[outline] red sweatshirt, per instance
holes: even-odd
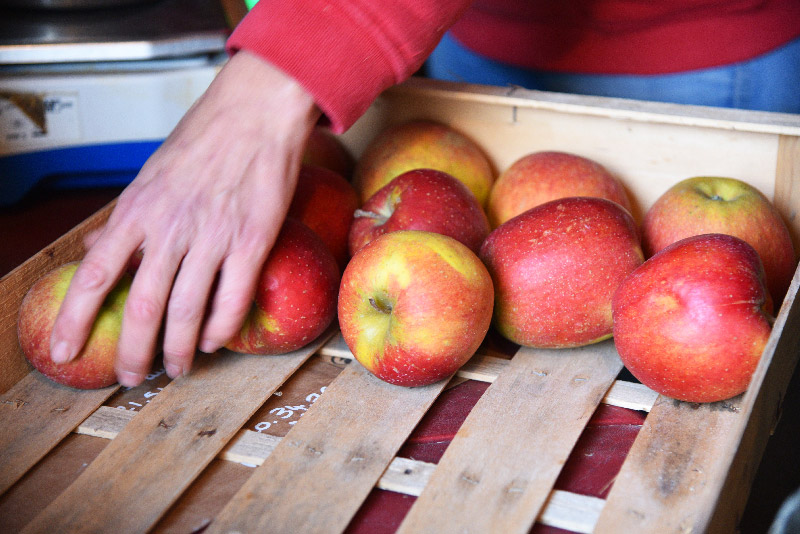
[[[337,133],[348,129],[383,90],[408,78],[419,68],[447,30],[452,27],[453,36],[469,48],[491,58],[524,67],[563,72],[651,74],[675,72],[711,67],[749,59],[786,43],[800,35],[800,0],[568,0],[390,0],[261,0],[235,29],[228,44],[230,50],[246,49],[260,55],[300,82],[314,97]]]

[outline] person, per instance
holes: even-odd
[[[211,84],[121,195],[103,230],[95,235],[68,291],[53,330],[50,351],[55,362],[72,360],[84,344],[100,304],[138,250],[144,253],[126,304],[115,369],[123,387],[141,384],[160,345],[169,377],[188,374],[196,350],[214,352],[236,333],[249,308],[258,275],[290,204],[306,138],[315,124],[326,123],[337,133],[347,130],[383,90],[410,77],[427,63],[431,76],[493,84],[513,83],[530,88],[704,104],[726,84],[735,98],[713,104],[796,112],[800,101],[791,92],[800,85],[800,3],[795,0],[678,0],[666,3],[608,0],[552,2],[532,0],[397,0],[390,2],[359,0],[287,2],[283,0],[261,0],[233,31],[228,43],[231,57]]]

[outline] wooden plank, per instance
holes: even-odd
[[[26,375],[31,369],[20,349],[17,338],[17,312],[28,289],[42,276],[59,265],[80,259],[83,254],[82,238],[90,231],[103,225],[114,206],[112,202],[24,263],[0,279],[0,367],[3,371],[0,375],[0,392],[5,392]]]
[[[595,523],[605,501],[599,498],[581,495],[561,490],[553,490],[550,495],[537,521],[542,524],[581,533],[591,533]],[[419,496],[435,470],[437,464],[395,456],[377,483],[377,488],[413,496]],[[220,454],[219,458],[253,467],[262,464],[283,438],[248,430],[242,430],[225,448]],[[113,439],[137,413],[132,411],[122,410],[103,406],[77,429],[78,433]]]
[[[210,526],[208,532],[301,532],[305,534],[342,532],[392,460],[399,448],[447,383],[446,379],[426,387],[410,388],[396,386],[380,381],[368,372],[356,361],[343,370],[227,505]]]
[[[10,389],[0,396],[0,463],[0,495],[7,490],[90,414],[118,389],[118,385],[98,390],[79,390],[59,385],[35,370],[30,372]]]
[[[271,394],[334,332],[332,328],[318,340],[303,349],[281,356],[261,356],[237,354],[221,351],[214,355],[198,355],[191,375],[174,380],[132,419],[124,429],[73,484],[57,498],[26,527],[25,532],[50,532],[55,523],[68,532],[91,532],[112,529],[117,532],[145,532],[153,525]]]
[[[615,481],[595,529],[597,534],[626,532],[649,533],[663,533],[704,532],[702,512],[714,506],[716,495],[713,490],[715,478],[723,476],[730,458],[721,457],[719,448],[713,445],[728,437],[741,416],[741,397],[717,403],[698,404],[681,402],[660,396],[645,421]]]
[[[622,367],[611,340],[579,349],[544,350],[520,349],[505,370],[490,386],[475,406],[446,450],[430,481],[405,518],[397,533],[495,532],[502,533],[527,533],[544,506],[559,473],[590,417]],[[453,510],[458,510],[459,521],[453,521]]]

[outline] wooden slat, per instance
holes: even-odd
[[[25,359],[17,340],[17,312],[28,289],[43,275],[62,264],[80,259],[83,253],[82,239],[90,231],[104,224],[115,203],[112,202],[24,263],[0,279],[0,370],[0,392],[5,392],[28,373],[31,368]]]
[[[553,489],[537,521],[542,524],[581,533],[591,533],[605,500],[601,499]],[[377,484],[377,488],[413,496],[419,496],[435,470],[437,464],[401,457],[395,457],[382,475]],[[220,453],[219,458],[253,467],[261,465],[273,451],[282,438],[249,430],[242,430]],[[134,411],[118,409],[104,406],[87,419],[75,432],[113,440],[136,414]]]
[[[598,517],[605,503],[604,499],[582,495],[560,490],[553,490],[550,495],[537,521],[542,524],[582,534],[592,534]]]
[[[702,523],[698,525],[699,515],[715,504],[715,496],[709,494],[715,478],[721,476],[719,463],[727,463],[731,458],[720,457],[720,451],[713,445],[728,436],[739,418],[741,397],[720,403],[697,404],[681,402],[660,396],[645,421],[615,481],[595,529],[596,534],[621,532],[662,533],[703,532]]]
[[[338,375],[324,393],[303,416],[212,523],[207,532],[272,532],[334,533],[343,531],[391,461],[402,444],[448,382],[442,381],[426,387],[410,388],[390,385],[377,379],[354,361]]]
[[[34,370],[30,372],[9,390],[0,396],[0,480],[0,495],[6,491],[80,423],[117,390],[117,386],[96,390],[79,390],[59,385]]]
[[[590,417],[622,367],[611,340],[576,350],[548,350],[520,349],[505,370],[490,386],[472,410],[442,457],[430,481],[405,518],[397,533],[424,533],[469,532],[527,533],[542,509],[560,471]],[[458,521],[453,521],[453,510],[458,510]]]
[[[115,532],[145,532],[153,525],[262,404],[333,332],[329,332],[306,348],[281,356],[259,356],[235,354],[223,350],[214,355],[198,355],[191,375],[174,380],[139,413],[70,487],[59,496],[26,527],[25,532],[51,532],[53,524],[68,532],[96,532],[114,526]]]

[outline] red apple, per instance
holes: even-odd
[[[332,170],[349,181],[352,177],[355,164],[355,159],[339,138],[328,130],[318,126],[314,128],[308,138],[303,157],[303,164],[319,166]]]
[[[339,272],[335,259],[319,236],[303,224],[291,218],[287,218],[275,243],[262,269],[252,307],[238,335],[225,346],[229,349],[238,352],[253,354],[280,354],[299,349],[317,338],[335,319]]]
[[[490,230],[487,218],[477,200],[462,183],[446,173],[430,169],[417,169],[401,174],[375,193],[357,212],[349,234],[349,248],[351,255],[372,240],[383,234],[399,230],[421,230],[439,233],[455,238],[477,254],[482,243]]]
[[[758,253],[765,269],[767,286],[776,305],[780,305],[793,276],[797,261],[789,232],[783,220],[771,202],[756,188],[740,180],[722,177],[695,177],[681,181],[662,194],[646,213],[643,222],[643,246],[648,257],[669,245],[686,237],[708,233],[722,233],[737,236],[753,246]]]
[[[348,245],[348,235],[355,211],[359,205],[358,195],[352,185],[340,175],[331,170],[317,166],[303,165],[298,176],[297,186],[287,214],[301,221],[321,237],[333,254],[339,266],[343,270],[349,258]]]
[[[662,394],[675,399],[692,402],[712,402],[727,399],[745,391],[770,335],[769,298],[764,282],[764,271],[757,252],[741,239],[725,234],[706,234],[687,238],[666,247],[649,259],[622,282],[613,299],[614,340],[621,359],[633,375],[645,385]]]
[[[85,346],[74,360],[63,364],[55,364],[50,357],[50,339],[53,325],[78,265],[75,261],[61,266],[51,271],[37,281],[26,294],[19,310],[18,321],[18,337],[21,349],[30,363],[40,372],[57,383],[80,389],[97,389],[109,386],[117,382],[114,367],[117,344],[121,328],[124,305],[133,279],[126,274],[106,298],[100,309]]]
[[[417,120],[390,127],[383,131],[369,144],[356,164],[354,183],[363,203],[394,178],[407,171],[419,168],[429,168],[445,172],[463,182],[475,196],[481,206],[485,205],[494,179],[493,169],[483,150],[470,138],[448,126],[437,122]]]
[[[495,312],[493,324],[504,337],[520,345],[544,348],[561,348],[582,346],[610,338],[612,331],[611,299],[620,282],[643,261],[638,229],[630,213],[615,202],[594,197],[567,197],[542,204],[504,223],[490,233],[482,246],[480,255],[492,276],[495,288]]]
[[[338,317],[343,338],[358,361],[378,378],[390,383],[405,386],[420,386],[430,384],[449,377],[472,356],[486,335],[491,322],[493,291],[491,279],[485,267],[474,253],[455,239],[436,233],[411,230],[403,230],[382,235],[363,247],[351,260],[344,272],[338,301]]]
[[[569,153],[553,151],[543,151],[529,154],[517,160],[500,175],[491,190],[487,209],[490,222],[494,228],[513,217],[543,203],[560,198],[577,196],[598,197],[613,200],[631,212],[631,204],[621,181],[600,164],[590,159]]]

